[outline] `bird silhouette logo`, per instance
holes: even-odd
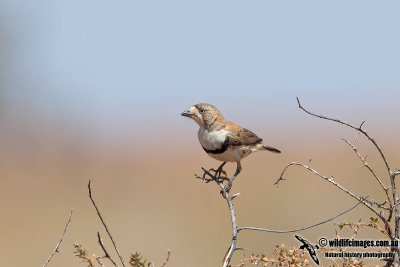
[[[319,260],[316,254],[316,249],[319,249],[318,245],[313,245],[309,242],[301,237],[297,235],[295,235],[296,239],[297,239],[303,244],[298,248],[302,250],[306,248],[310,256],[317,265],[319,265]]]

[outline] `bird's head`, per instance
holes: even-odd
[[[217,121],[224,120],[224,118],[216,107],[212,105],[204,103],[202,103],[194,105],[187,110],[180,114],[183,116],[185,116],[194,120],[200,127],[205,128],[209,127],[214,123]]]

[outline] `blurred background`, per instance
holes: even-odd
[[[203,153],[197,139],[197,125],[179,114],[193,104],[204,102],[216,105],[227,118],[257,133],[267,144],[282,149],[282,154],[256,153],[242,162],[243,170],[231,190],[242,194],[235,202],[239,225],[283,229],[297,228],[326,219],[354,205],[354,201],[329,184],[300,168],[288,170],[287,179],[277,187],[273,184],[289,161],[311,162],[311,166],[360,195],[383,201],[384,197],[376,182],[341,138],[355,139],[356,133],[339,125],[307,115],[297,107],[296,96],[312,111],[348,121],[357,125],[366,119],[365,128],[381,145],[393,168],[400,167],[399,121],[400,71],[399,1],[353,1],[216,1],[100,1],[0,0],[0,266],[41,266],[55,247],[72,207],[74,213],[61,248],[64,252],[56,254],[49,266],[83,266],[73,254],[73,242],[79,242],[93,254],[104,255],[97,243],[96,232],[100,230],[110,253],[113,249],[89,200],[86,185],[92,179],[93,195],[123,255],[138,251],[158,266],[164,261],[168,247],[173,252],[168,266],[182,267],[219,266],[231,240],[231,225],[227,207],[216,185],[196,180],[193,174],[220,164]],[[249,248],[249,252],[236,252],[232,262],[234,267],[245,254],[264,253],[271,256],[275,245],[284,243],[291,247],[300,245],[292,234],[241,232],[237,245]],[[368,142],[360,136],[357,141],[360,151],[388,185],[383,162]],[[335,237],[335,226],[332,222],[300,233],[302,237],[314,243],[321,237]],[[337,220],[369,220],[370,212],[361,206]],[[361,238],[385,238],[369,230],[360,230]],[[234,173],[235,163],[227,166],[228,174]],[[352,232],[340,231],[342,237],[351,236]],[[321,258],[324,266],[332,262]]]

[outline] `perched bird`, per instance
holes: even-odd
[[[233,181],[235,179],[242,169],[240,161],[253,152],[261,150],[267,150],[276,153],[281,153],[278,149],[263,144],[262,139],[252,132],[232,122],[226,120],[215,106],[204,103],[199,103],[180,114],[194,120],[200,127],[198,131],[198,138],[201,145],[205,152],[211,157],[223,162],[217,171],[221,173],[222,171],[222,167],[228,162],[237,162],[237,167],[236,172],[225,187],[225,191],[229,192]]]

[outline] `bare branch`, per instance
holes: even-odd
[[[111,258],[109,254],[105,248],[103,241],[100,236],[100,234],[101,233],[97,232],[98,238],[98,242],[102,249],[105,254],[106,255],[102,257],[104,258],[108,258],[112,263],[115,267],[119,267],[118,266],[115,261]]]
[[[226,253],[223,260],[223,267],[228,267],[230,263],[232,257],[235,251],[243,249],[237,247],[237,239],[239,231],[244,230],[251,230],[271,232],[277,233],[294,232],[303,230],[311,228],[333,220],[342,215],[350,211],[359,205],[365,199],[361,198],[358,203],[346,211],[342,212],[331,218],[315,224],[301,228],[292,230],[275,230],[262,228],[252,227],[238,227],[237,223],[236,218],[235,210],[233,204],[233,199],[239,195],[239,193],[233,194],[226,193],[221,195],[227,202],[230,213],[233,233],[232,232],[232,237],[231,244]],[[212,174],[204,168],[202,167],[203,172],[204,172],[202,176],[195,175],[196,178],[205,179],[216,182],[218,186],[222,189],[224,188],[221,180],[217,179],[220,178]],[[279,180],[283,180],[283,172]],[[285,170],[289,167],[287,166]],[[277,180],[276,184],[279,182]]]
[[[387,160],[381,148],[380,147],[372,137],[365,131],[361,128],[365,122],[365,121],[362,122],[359,127],[357,127],[347,122],[344,122],[340,120],[332,118],[327,117],[323,115],[319,115],[311,112],[306,109],[302,106],[298,97],[296,97],[298,104],[299,108],[306,112],[306,113],[319,118],[328,120],[336,122],[340,124],[342,124],[354,129],[360,132],[370,140],[376,148],[380,154],[384,162],[386,167],[389,174],[390,175],[392,175],[392,172]]]
[[[232,200],[233,199],[241,195],[239,194],[241,193],[237,193],[231,196]]]
[[[58,243],[57,244],[54,250],[46,261],[43,265],[43,267],[47,266],[47,265],[56,253],[59,252],[59,248],[63,240],[64,236],[66,232],[72,217],[73,209],[71,209],[70,214],[65,226]]]
[[[387,207],[384,205],[388,204],[388,201],[386,200],[381,203],[376,202],[374,199],[372,199],[368,201],[370,202],[370,203],[377,206],[379,208],[384,209],[389,211],[393,209],[393,207]]]
[[[96,260],[98,264],[102,267],[107,267],[102,263],[101,258],[102,257],[96,257]]]
[[[389,165],[388,161],[381,148],[378,144],[366,131],[362,129],[362,127],[365,121],[361,123],[359,127],[357,127],[349,123],[340,120],[327,117],[322,115],[318,115],[311,112],[307,110],[302,106],[298,97],[297,96],[297,100],[299,108],[311,115],[320,118],[337,122],[337,123],[345,125],[356,130],[364,135],[375,147],[379,153],[384,163],[387,170],[391,185],[391,191],[393,202],[392,207],[393,205],[393,210],[390,211],[389,216],[389,220],[383,220],[384,216],[379,216],[385,224],[385,227],[388,231],[392,239],[398,239],[399,235],[400,227],[400,217],[398,207],[398,201],[395,178],[400,173],[393,173]],[[395,214],[394,227],[394,237],[392,233],[390,226],[390,222],[393,213]],[[400,252],[398,248],[396,250],[396,262],[398,266],[400,259],[398,258]]]
[[[230,211],[232,226],[233,231],[232,238],[231,246],[229,248],[224,258],[223,267],[228,267],[233,254],[237,249],[236,246],[237,240],[238,228],[236,220],[236,216],[234,208],[232,201],[233,200],[231,195],[228,194],[230,193],[226,193],[222,195],[226,200]]]
[[[195,177],[203,180],[207,182],[211,181],[215,181],[220,188],[222,197],[227,201],[228,206],[230,213],[232,225],[232,229],[233,231],[231,244],[226,253],[223,260],[223,267],[228,267],[234,252],[237,250],[236,246],[237,240],[238,228],[236,220],[236,216],[233,204],[233,199],[239,195],[238,193],[233,195],[231,195],[228,193],[223,191],[224,187],[223,182],[225,180],[221,180],[221,178],[224,179],[227,177],[222,177],[215,175],[211,174],[211,172],[202,167],[203,172],[202,176],[195,175]],[[208,176],[209,178],[206,177]]]
[[[366,158],[366,156],[364,159],[358,151],[356,147],[347,140],[345,139],[342,140],[347,143],[353,150],[361,161],[363,162],[363,166],[367,168],[375,178],[378,182],[384,191],[387,197],[387,200],[391,208],[393,205],[391,199],[389,195],[389,189],[385,186],[381,180],[377,175],[370,165],[367,163]],[[390,221],[391,216],[390,214],[389,219]]]
[[[300,166],[306,169],[320,177],[326,181],[327,181],[334,185],[338,188],[358,201],[362,203],[373,212],[380,218],[383,220],[381,221],[386,221],[386,220],[379,211],[374,208],[371,203],[366,200],[367,199],[356,195],[342,186],[336,182],[334,181],[333,177],[328,177],[324,176],[315,170],[308,166],[301,163],[296,162],[292,162],[286,165],[277,181],[273,184],[276,185],[282,180],[283,180],[283,176],[284,174],[290,166]]]
[[[167,253],[167,257],[165,261],[164,262],[160,267],[165,267],[169,260],[171,252],[170,253],[170,249],[168,249]]]
[[[95,202],[93,198],[92,199],[91,188],[91,183],[90,179],[88,185],[89,197],[92,203],[96,210],[97,214],[101,221],[107,233],[113,244],[115,250],[120,259],[121,262],[124,267],[126,266],[122,257],[110,232]]]
[[[357,204],[350,208],[326,220],[307,226],[300,228],[289,230],[276,230],[263,228],[255,227],[240,227],[239,226],[238,231],[245,230],[249,230],[262,231],[274,233],[288,233],[301,231],[314,227],[318,226],[336,219],[341,216],[349,212],[358,206],[362,202],[358,202]]]
[[[236,250],[242,250],[242,248],[237,247],[237,238],[239,231],[244,230],[252,230],[269,232],[278,233],[283,233],[294,232],[303,230],[307,229],[326,223],[333,220],[342,215],[352,210],[365,200],[361,197],[358,203],[349,209],[336,215],[333,217],[318,223],[312,225],[297,229],[291,230],[275,230],[262,228],[252,227],[238,227],[236,219],[236,216],[233,204],[233,199],[239,195],[238,193],[231,195],[228,193],[224,193],[226,194],[222,194],[223,197],[227,202],[230,213],[233,233],[232,238],[231,244],[226,253],[223,260],[223,267],[228,267],[230,263],[231,259],[233,255]],[[196,178],[205,179],[209,179],[215,181],[222,190],[223,188],[222,182],[216,177],[208,171],[202,167],[204,173],[201,177],[195,174]],[[282,174],[280,180],[283,180]],[[208,176],[209,178],[205,178]]]
[[[358,138],[359,137],[361,133],[359,132],[358,132],[353,142],[354,143],[356,143]]]

